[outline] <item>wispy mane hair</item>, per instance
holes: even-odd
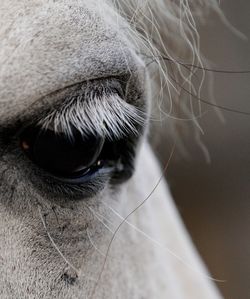
[[[198,120],[203,113],[200,98],[205,76],[203,68],[203,59],[200,49],[200,39],[197,27],[197,21],[204,21],[206,16],[211,10],[221,15],[217,0],[110,0],[115,9],[107,15],[107,23],[111,22],[110,25],[117,25],[117,32],[122,32],[126,43],[146,65],[149,74],[152,96],[152,119],[167,122],[168,130],[175,135],[179,127],[184,127],[182,120],[191,120],[199,133],[201,130]],[[72,100],[77,105],[67,105],[67,110],[63,109],[49,114],[43,122],[43,127],[49,127],[53,121],[55,131],[65,130],[70,136],[71,132],[70,125],[77,126],[83,135],[87,133],[102,134],[109,138],[113,137],[117,138],[127,132],[136,133],[136,123],[142,123],[145,117],[139,110],[125,102],[118,95],[106,96],[105,100],[100,100],[97,96],[93,96],[91,100],[83,101],[79,98]],[[97,0],[97,5],[103,8],[103,13],[107,14],[108,6],[103,4],[102,0]],[[116,16],[117,23],[113,24],[112,17]],[[199,69],[199,76],[196,74]]]
[[[202,131],[197,121],[203,113],[200,98],[201,92],[205,77],[205,71],[203,70],[204,60],[200,51],[200,39],[197,27],[197,22],[204,22],[208,14],[212,11],[223,18],[217,0],[120,0],[118,1],[114,0],[119,15],[123,16],[129,24],[127,32],[128,39],[133,42],[135,50],[145,63],[149,70],[153,101],[152,105],[154,118],[161,120],[165,120],[168,124],[168,129],[176,135],[176,129],[183,124],[180,120],[191,120],[198,131]]]

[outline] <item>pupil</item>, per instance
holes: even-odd
[[[66,135],[62,133],[56,133],[50,129],[44,131],[38,128],[34,129],[29,129],[25,131],[21,137],[21,145],[23,149],[30,158],[32,160],[43,169],[55,175],[65,177],[76,177],[81,175],[89,169],[89,167],[96,163],[99,156],[102,150],[104,142],[104,139],[100,137],[92,136],[85,138],[77,130],[73,130],[73,138],[70,138]]]

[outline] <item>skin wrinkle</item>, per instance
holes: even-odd
[[[166,81],[170,85],[167,64],[162,63],[146,68],[143,53],[156,58],[162,50],[165,56],[181,55],[187,51],[187,57],[197,58],[197,47],[193,39],[193,49],[186,50],[193,23],[190,14],[183,14],[182,35],[178,26],[181,14],[178,1],[166,0],[149,1],[131,0],[110,1],[106,0],[12,0],[0,2],[0,150],[0,239],[0,299],[20,298],[105,299],[152,299],[216,299],[221,298],[215,287],[206,277],[207,272],[194,249],[176,210],[166,184],[162,181],[142,208],[131,215],[128,223],[139,229],[135,231],[124,222],[109,251],[108,258],[104,256],[116,229],[127,216],[134,211],[154,188],[161,176],[161,171],[147,140],[150,106],[155,106],[159,94],[164,93],[167,101],[170,96],[163,87]],[[81,200],[73,196],[82,188],[77,185],[68,190],[64,184],[58,185],[43,173],[43,181],[41,170],[25,156],[20,147],[19,132],[27,125],[47,116],[56,109],[63,109],[70,99],[69,95],[88,85],[93,94],[87,100],[95,99],[94,85],[103,87],[111,80],[118,81],[122,86],[121,98],[100,96],[100,114],[110,109],[110,115],[106,114],[113,130],[118,121],[111,115],[120,109],[118,117],[125,117],[125,107],[142,109],[145,123],[132,144],[128,143],[135,151],[135,173],[131,179],[116,186],[107,178],[102,182],[92,183],[89,188],[96,189],[98,184],[102,187],[95,194],[91,192]],[[190,270],[178,260],[150,242],[145,234],[162,243],[162,247],[169,248],[195,270]],[[203,7],[214,6],[213,1],[200,0],[196,2],[190,0],[200,13]],[[176,76],[191,83],[190,74],[184,75],[178,67],[172,69]],[[79,98],[74,113],[78,118],[83,114],[79,109],[87,109]],[[97,118],[93,100],[88,117]],[[105,259],[105,268],[100,278],[100,272]],[[72,115],[68,114],[68,122],[72,121]],[[188,8],[184,0],[181,7]],[[151,35],[157,40],[157,46]]]

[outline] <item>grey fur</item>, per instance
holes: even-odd
[[[109,183],[96,195],[83,200],[73,200],[64,192],[58,197],[51,196],[46,188],[38,190],[33,182],[39,179],[31,170],[31,163],[21,151],[15,132],[28,121],[37,121],[49,109],[48,127],[57,119],[60,124],[55,126],[60,129],[65,128],[65,119],[60,119],[58,112],[51,112],[60,101],[65,90],[85,82],[115,78],[124,82],[127,87],[124,100],[117,96],[93,98],[91,103],[81,103],[80,110],[68,110],[65,117],[78,126],[79,130],[91,129],[100,133],[100,123],[104,118],[95,115],[94,105],[95,101],[105,101],[97,107],[113,116],[108,129],[118,135],[131,124],[131,117],[138,125],[149,116],[150,83],[149,79],[152,74],[146,70],[144,62],[136,52],[144,49],[142,40],[120,15],[131,13],[131,1],[118,1],[120,9],[116,11],[113,1],[71,0],[11,0],[0,2],[0,140],[1,153],[0,162],[0,298],[18,298],[141,299],[164,298],[175,299],[209,299],[220,298],[189,239],[171,200],[167,187],[162,183],[142,209],[130,217],[129,221],[141,230],[133,229],[127,222],[122,226],[111,247],[106,263],[103,268],[104,257],[114,231],[125,216],[141,203],[152,190],[162,174],[147,143],[145,135],[140,131],[135,174],[131,180],[113,189]],[[175,1],[152,1],[152,6],[162,19],[165,14],[160,11],[165,7],[168,23],[175,29],[179,11]],[[97,126],[92,122],[84,123],[85,108],[97,121]],[[155,246],[151,239],[159,240],[163,247]],[[169,247],[186,262],[170,254]],[[178,41],[169,37],[171,43],[178,47]],[[116,114],[117,105],[121,109],[120,114]],[[200,3],[208,1],[198,1],[197,6],[200,11]],[[138,109],[147,115],[138,113]],[[146,9],[146,15],[151,13]],[[72,117],[78,117],[76,122]]]

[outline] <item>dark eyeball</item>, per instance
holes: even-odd
[[[104,139],[96,136],[83,137],[79,131],[73,129],[73,137],[71,138],[62,133],[56,133],[49,129],[43,130],[38,127],[33,128],[29,127],[22,132],[20,139],[20,143],[21,147],[26,154],[33,162],[46,171],[55,176],[65,178],[77,178],[82,176],[88,172],[91,166],[96,163],[104,145]]]

